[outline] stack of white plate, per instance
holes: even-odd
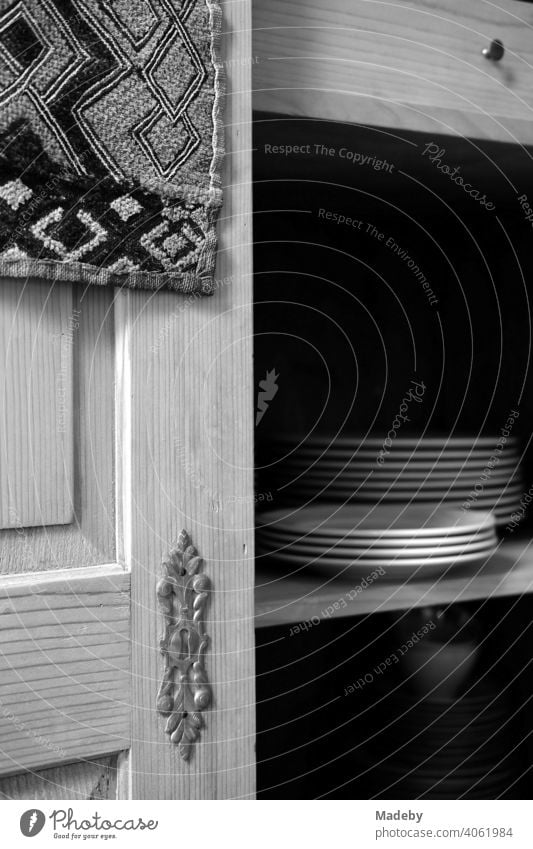
[[[496,545],[494,518],[490,513],[420,505],[403,507],[388,505],[369,506],[354,504],[340,506],[333,504],[320,504],[302,508],[292,513],[285,510],[263,512],[257,534],[258,553],[295,568],[310,567],[345,577],[367,577],[375,570],[380,570],[380,581],[403,581],[413,576],[421,579],[442,574],[450,568],[482,563],[490,556]]]
[[[499,523],[505,523],[519,504],[523,489],[519,458],[519,443],[509,436],[501,449],[497,448],[499,437],[397,437],[388,449],[383,438],[313,436],[306,439],[295,448],[295,440],[277,440],[276,452],[280,460],[270,468],[271,481],[280,494],[302,503],[316,498],[331,501],[359,501],[367,503],[389,502],[402,503],[452,503],[467,509],[493,510]]]

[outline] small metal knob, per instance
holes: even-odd
[[[482,55],[486,58],[492,61],[497,61],[501,60],[505,52],[503,44],[501,40],[497,39],[492,39],[490,47],[482,49]]]

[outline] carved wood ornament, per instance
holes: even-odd
[[[211,691],[205,668],[205,655],[209,640],[205,632],[205,614],[210,584],[206,575],[200,573],[203,563],[187,532],[182,529],[176,546],[162,562],[163,576],[157,586],[158,603],[164,616],[165,628],[160,647],[164,660],[164,675],[157,695],[157,710],[168,717],[165,730],[173,744],[178,745],[180,757],[188,761],[204,724],[202,713],[211,703]]]

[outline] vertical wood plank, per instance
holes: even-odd
[[[250,2],[223,2],[227,80],[226,127],[225,205],[219,228],[218,290],[211,299],[135,291],[118,294],[116,308],[119,449],[122,460],[119,476],[122,540],[119,550],[132,570],[133,712],[130,789],[133,799],[234,798],[253,797],[255,784],[254,741],[253,520],[253,448],[251,198]],[[214,589],[207,616],[207,629],[212,639],[206,665],[214,693],[214,705],[205,712],[206,725],[189,763],[184,762],[164,732],[164,721],[154,710],[161,665],[158,648],[161,625],[154,595],[162,558],[171,548],[181,529],[186,527],[204,559]]]
[[[73,343],[77,321],[72,309],[72,290],[70,286],[52,285],[46,282],[2,279],[0,292],[0,528],[22,528],[31,526],[67,524],[72,521],[74,484],[73,465]]]

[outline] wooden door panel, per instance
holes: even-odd
[[[130,747],[130,575],[118,564],[74,571],[10,577],[3,580],[0,586],[0,625],[2,629],[2,652],[0,658],[0,773],[11,773],[110,753]]]
[[[44,282],[31,280],[22,285],[18,279],[2,280],[0,320],[0,528],[19,528],[40,525],[69,524],[73,518],[74,475],[73,470],[73,353],[72,342],[75,320],[72,310],[72,289],[64,286],[53,287]]]
[[[67,568],[76,568],[114,561],[116,557],[115,494],[114,456],[115,364],[113,290],[77,287],[62,283],[54,285],[42,283],[27,289],[29,296],[37,291],[43,300],[63,305],[61,315],[56,307],[48,318],[54,322],[49,327],[50,334],[59,333],[62,325],[66,341],[46,338],[46,347],[62,346],[64,359],[72,360],[71,398],[74,408],[69,427],[72,446],[71,481],[65,489],[72,514],[68,524],[49,523],[50,514],[40,516],[37,527],[26,526],[19,509],[11,530],[0,531],[0,573],[8,574]],[[35,470],[35,461],[28,465],[19,458],[32,458],[20,444],[13,449],[4,442],[4,453],[8,449],[11,473],[3,462],[0,466],[0,492],[8,491],[10,479],[23,480],[23,474],[32,476]],[[56,404],[55,384],[46,379],[47,368],[51,375],[51,362],[33,356],[33,381],[49,387],[51,408]],[[18,375],[20,395],[27,385],[26,371],[15,367],[15,360],[0,349],[0,374],[9,375],[15,369],[9,380],[13,385]],[[31,426],[46,433],[46,415],[41,421],[41,408],[47,409],[47,402],[34,409],[34,420],[30,420]],[[17,424],[28,429],[27,409],[18,410],[10,428],[12,432]],[[10,281],[1,280],[0,315],[4,308],[4,286],[11,296]],[[16,320],[22,323],[22,309],[35,313],[30,299],[22,303]],[[53,443],[44,440],[41,447],[43,455],[49,450],[53,453]],[[55,484],[66,483],[57,477],[51,479]],[[44,505],[41,499],[35,506],[38,511]],[[35,492],[31,483],[28,491]]]

